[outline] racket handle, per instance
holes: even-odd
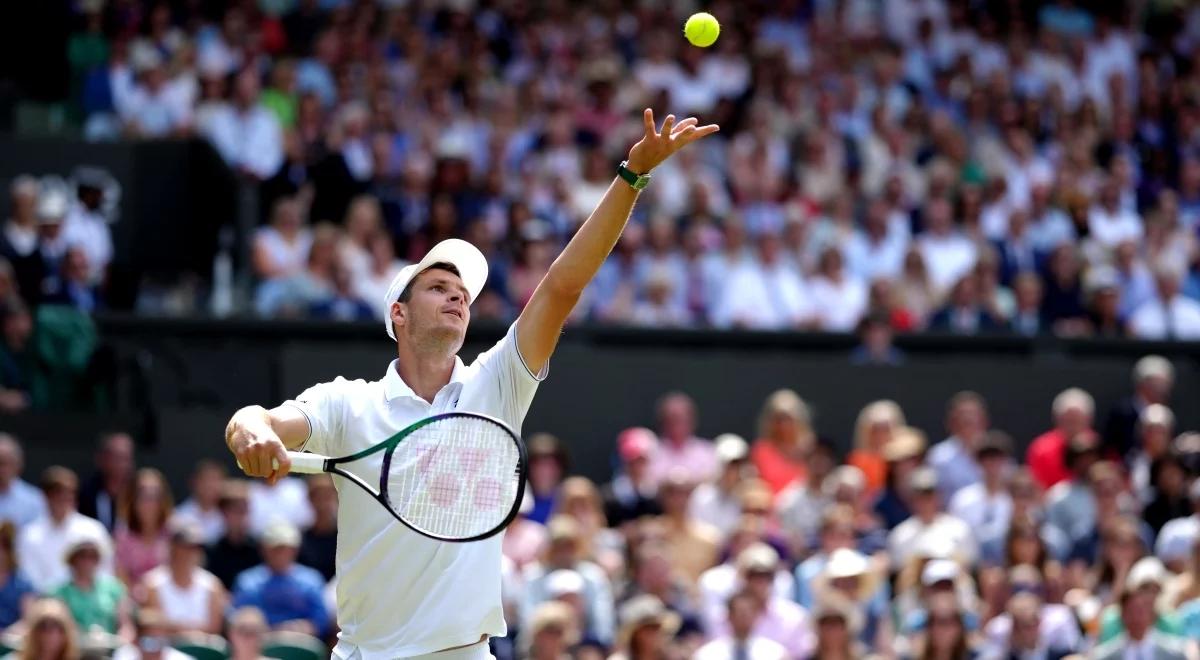
[[[325,472],[325,462],[329,459],[325,456],[306,452],[297,452],[289,451],[288,455],[291,461],[290,473],[309,474],[320,474]],[[278,461],[274,459],[272,459],[273,468],[278,468]],[[239,461],[237,467],[242,468]]]

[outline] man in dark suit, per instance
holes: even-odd
[[[111,532],[125,514],[126,501],[132,494],[135,463],[134,458],[134,444],[130,434],[123,432],[110,432],[101,435],[96,458],[97,470],[83,487],[79,495],[79,512],[100,521]]]
[[[1155,355],[1150,355],[1142,358],[1136,363],[1133,372],[1134,393],[1119,400],[1110,409],[1104,429],[1103,438],[1106,451],[1124,458],[1134,446],[1136,439],[1136,429],[1142,410],[1152,404],[1169,405],[1170,397],[1174,381],[1174,366],[1165,358]]]
[[[973,273],[967,273],[953,287],[948,304],[933,315],[930,322],[930,327],[935,330],[956,334],[971,335],[1002,331],[1006,326],[1005,322],[996,316],[979,301],[978,286]]]
[[[1029,216],[1026,210],[1018,208],[1010,212],[1008,231],[1004,238],[993,243],[1000,262],[1000,283],[1006,286],[1012,286],[1013,281],[1019,273],[1036,272],[1040,265],[1041,255],[1037,253],[1028,232]]]
[[[1157,590],[1147,585],[1125,585],[1120,596],[1121,619],[1126,631],[1117,637],[1095,648],[1089,656],[1094,660],[1186,660],[1190,655],[1187,651],[1187,644],[1185,640],[1161,633],[1154,628],[1157,615],[1155,604]]]
[[[1043,295],[1043,286],[1040,277],[1032,272],[1022,272],[1016,275],[1012,285],[1016,306],[1012,317],[1009,322],[1011,330],[1018,335],[1029,336],[1034,336],[1046,333],[1049,329],[1041,314],[1041,306]]]

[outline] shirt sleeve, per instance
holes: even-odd
[[[339,377],[332,382],[318,384],[308,388],[298,396],[283,403],[301,411],[309,421],[309,436],[298,449],[325,455],[339,455],[341,443],[345,378]]]
[[[503,338],[489,350],[479,356],[474,365],[480,369],[480,378],[489,378],[496,389],[491,392],[497,395],[498,409],[492,412],[518,429],[531,404],[538,386],[548,375],[548,364],[543,366],[540,373],[535,374],[529,368],[519,350],[516,339],[515,322]]]

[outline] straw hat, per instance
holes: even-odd
[[[680,625],[681,621],[679,615],[669,611],[657,597],[649,594],[643,594],[632,598],[620,608],[619,617],[621,625],[617,635],[617,647],[628,647],[633,634],[642,626],[658,624],[668,636],[673,635]]]
[[[879,585],[880,572],[873,566],[870,558],[853,549],[841,548],[832,552],[815,580],[814,587],[818,594],[841,593],[831,585],[834,580],[846,578],[858,578],[858,592],[852,596],[855,601],[862,602],[873,596]]]

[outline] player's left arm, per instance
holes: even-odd
[[[541,372],[556,347],[563,325],[585,288],[596,274],[618,240],[628,220],[639,192],[621,179],[615,177],[601,201],[554,262],[516,321],[517,345],[528,368],[535,374]],[[628,155],[627,168],[637,174],[646,174],[681,148],[719,130],[717,125],[700,126],[694,117],[676,123],[673,115],[667,115],[661,130],[657,130],[652,111],[646,108],[643,115],[645,132],[641,140],[632,147]]]

